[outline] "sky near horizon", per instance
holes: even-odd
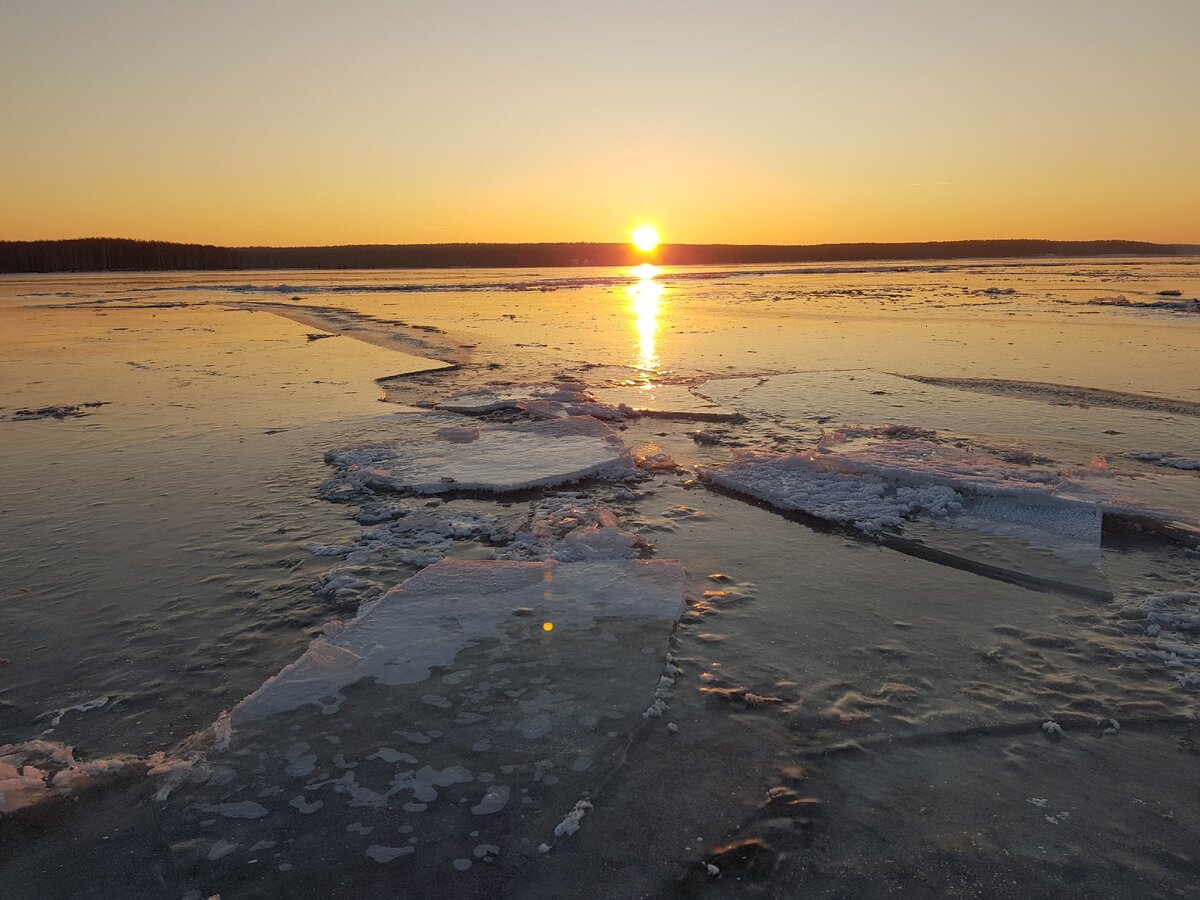
[[[806,243],[984,238],[1129,239],[1200,244],[1200,109],[1195,51],[1200,34],[1200,0],[1007,0],[654,2],[626,3],[249,0],[188,3],[122,0],[0,1],[0,240],[114,236],[240,245],[509,241],[622,240],[639,221],[657,223],[664,241],[684,243]]]

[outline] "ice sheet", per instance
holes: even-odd
[[[696,390],[713,401],[736,406],[753,417],[766,417],[809,432],[818,432],[822,426],[880,425],[894,423],[958,435],[974,436],[996,448],[1015,446],[1071,464],[1085,464],[1098,454],[1144,450],[1148,444],[1160,451],[1187,455],[1197,444],[1196,403],[1052,385],[999,381],[991,379],[908,378],[864,369],[848,371],[823,371],[710,380]]]
[[[158,813],[182,883],[212,892],[244,884],[248,860],[259,860],[269,876],[293,868],[354,879],[366,894],[387,893],[400,873],[412,895],[434,896],[452,877],[454,894],[494,893],[496,874],[540,859],[537,846],[579,841],[588,824],[580,813],[563,829],[564,812],[602,807],[607,790],[637,731],[664,726],[641,716],[648,703],[667,704],[668,645],[685,596],[682,565],[673,561],[610,560],[584,563],[447,561],[428,567],[322,640],[233,711],[232,743],[183,776]]]
[[[682,613],[682,567],[671,561],[610,560],[574,563],[446,560],[425,569],[375,601],[365,604],[356,618],[343,624],[332,623],[301,657],[246,698],[230,713],[234,725],[314,704],[329,715],[339,710],[347,687],[367,677],[385,685],[412,685],[428,679],[433,666],[449,666],[461,650],[478,642],[499,637],[502,624],[518,618],[551,623],[555,629],[587,629],[603,618],[638,618],[672,622]]]
[[[440,434],[436,440],[410,443],[393,442],[360,445],[332,450],[326,454],[326,460],[360,482],[369,486],[431,494],[460,490],[502,492],[562,484],[601,474],[631,474],[633,470],[629,452],[620,438],[599,421],[586,415],[559,419],[480,428],[473,440],[463,440],[461,435]]]
[[[827,520],[851,525],[868,534],[901,527],[909,517],[922,514],[966,527],[989,530],[1075,555],[1087,547],[1092,557],[1099,547],[1103,510],[1095,503],[1060,494],[1061,478],[1054,473],[1034,470],[947,446],[918,441],[894,441],[843,454],[813,452],[794,454],[742,452],[730,463],[705,470],[705,477],[713,483],[760,499],[782,509],[801,511]]]

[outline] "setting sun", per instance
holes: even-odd
[[[659,236],[657,230],[654,226],[647,224],[643,224],[634,229],[631,235],[632,242],[639,251],[646,252],[653,251],[657,246],[659,242]]]

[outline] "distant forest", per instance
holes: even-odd
[[[254,247],[236,248],[114,238],[87,238],[67,240],[27,241],[0,241],[0,273],[29,273],[107,271],[279,269],[383,269],[485,267],[506,268],[628,265],[649,261],[661,265],[750,264],[963,258],[1129,255],[1200,255],[1200,245],[1176,245],[1120,240],[1078,241],[1024,240],[973,240],[942,242],[860,243],[805,245],[752,245],[680,244],[662,245],[652,254],[643,254],[624,243],[480,243],[303,247]]]

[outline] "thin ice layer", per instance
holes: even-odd
[[[587,415],[474,429],[444,429],[434,440],[367,444],[332,450],[326,454],[327,461],[372,486],[433,494],[456,490],[511,491],[578,481],[603,472],[633,473],[630,453],[622,440],[602,423]]]
[[[377,600],[364,605],[355,620],[329,626],[325,635],[313,641],[304,654],[240,703],[232,712],[234,722],[259,719],[312,704],[329,713],[336,712],[344,699],[343,689],[367,677],[385,685],[416,684],[429,678],[431,667],[450,665],[460,651],[479,642],[501,637],[501,625],[515,616],[553,623],[555,629],[587,629],[603,618],[632,618],[673,622],[683,611],[683,567],[676,561],[609,560],[573,563],[446,560],[428,567]]]
[[[562,381],[551,383],[517,384],[488,387],[456,395],[439,402],[438,407],[448,411],[466,414],[481,414],[506,409],[519,410],[539,418],[556,418],[588,415],[607,420],[622,419],[636,414],[631,408],[623,404],[611,404],[598,401],[585,385],[579,382]]]
[[[985,436],[990,443],[1017,446],[1073,464],[1087,463],[1095,454],[1144,450],[1148,444],[1163,453],[1186,455],[1197,446],[1198,429],[1191,402],[1160,400],[1156,408],[1139,408],[1131,404],[1154,400],[1087,389],[1042,384],[1046,392],[1033,392],[1034,384],[974,379],[914,379],[864,369],[853,371],[823,371],[711,380],[696,390],[716,402],[736,406],[747,414],[783,417],[791,427],[815,428],[827,424],[897,423],[961,435]],[[1090,405],[1107,396],[1112,403],[1127,401],[1132,405],[1121,407]]]
[[[604,403],[632,408],[638,414],[652,417],[701,421],[729,421],[739,418],[739,411],[699,396],[687,384],[663,382],[595,388],[591,391],[597,399]]]

